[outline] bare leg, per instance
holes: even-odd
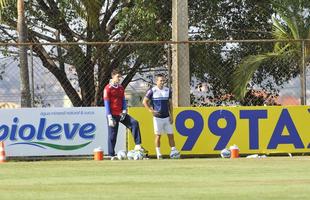
[[[157,134],[155,136],[155,145],[156,149],[157,159],[162,159],[160,151],[160,141],[161,135]]]
[[[180,154],[177,150],[175,146],[174,135],[172,134],[168,134],[169,144],[171,148],[170,158],[175,159],[176,159],[180,158]]]
[[[172,134],[166,134],[168,135],[169,143],[170,147],[175,147],[174,135]]]
[[[155,147],[160,147],[160,141],[161,135],[157,135],[156,133],[155,138]]]

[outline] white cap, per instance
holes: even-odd
[[[95,148],[93,151],[96,152],[101,152],[102,150],[102,148],[100,147]]]
[[[231,150],[234,149],[239,149],[237,145],[235,143],[232,147],[231,145],[229,149]]]

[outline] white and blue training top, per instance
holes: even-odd
[[[154,114],[154,117],[163,118],[169,117],[169,99],[173,98],[172,97],[172,93],[170,89],[166,87],[164,87],[161,89],[160,89],[156,86],[148,90],[145,97],[149,99],[152,107],[153,107],[154,110],[158,112],[159,113]]]

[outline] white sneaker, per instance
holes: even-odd
[[[180,157],[180,152],[177,150],[172,150],[170,154],[170,158],[173,159],[179,159]]]
[[[111,160],[118,160],[118,157],[117,156],[113,156],[112,155]]]

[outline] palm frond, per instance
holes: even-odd
[[[11,4],[15,3],[13,4],[16,4],[17,0],[0,0],[0,22],[2,22],[2,17],[4,12],[3,11],[5,10],[9,3]]]
[[[261,64],[269,58],[269,56],[267,55],[261,54],[263,55],[252,55],[245,58],[237,68],[235,72],[233,74],[233,81],[232,83],[233,91],[232,91],[236,98],[236,99],[241,100],[245,95],[247,90],[246,88],[248,83],[251,79],[253,75],[257,70]]]
[[[274,46],[274,52],[277,53],[283,53],[287,50],[291,48],[290,47],[293,45],[289,42],[289,43],[280,42],[276,42]]]
[[[290,36],[291,36],[293,37],[289,39],[301,39],[300,36],[299,32],[299,28],[295,18],[293,15],[289,17],[284,14],[280,11],[278,13],[279,15],[285,23],[289,29]]]
[[[289,33],[286,30],[285,26],[280,23],[280,21],[273,16],[272,18],[273,22],[273,29],[272,33],[275,39],[290,39]]]
[[[82,0],[83,4],[84,4],[87,15],[87,19],[90,25],[96,28],[98,28],[99,24],[99,20],[100,12],[102,8],[103,4],[101,3],[104,1],[96,0],[91,0],[93,1],[86,0]]]
[[[233,74],[232,88],[233,88],[232,92],[235,96],[237,100],[242,100],[244,97],[247,91],[247,86],[248,84],[251,80],[254,74],[264,62],[266,62],[269,60],[274,60],[287,59],[290,57],[294,57],[295,59],[299,52],[299,51],[293,48],[292,49],[288,49],[284,48],[283,51],[267,53],[265,54],[255,55],[251,55],[245,58],[237,68]]]
[[[90,0],[92,1],[86,0],[68,0],[68,1],[76,11],[78,15],[82,18],[86,20],[89,25],[95,28],[98,28],[99,24],[99,18],[101,9],[103,5],[102,6],[102,1],[98,0]]]
[[[7,6],[8,0],[0,0],[0,8],[1,10]]]

